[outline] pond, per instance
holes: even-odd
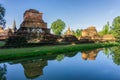
[[[5,62],[0,63],[0,80],[38,80],[120,80],[120,47],[113,47],[111,48],[106,48],[93,50],[89,51],[79,52],[73,52],[62,54],[54,54],[43,55],[43,56],[39,58],[39,56],[36,58],[25,59],[21,60]]]

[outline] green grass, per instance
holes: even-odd
[[[98,43],[94,44],[84,44],[70,45],[60,45],[46,46],[37,47],[27,48],[20,48],[6,49],[0,49],[0,61],[7,60],[12,60],[26,58],[30,57],[39,56],[42,54],[53,54],[68,53],[69,55],[69,52],[82,51],[84,51],[92,49],[105,47],[114,46],[120,46],[118,43]]]

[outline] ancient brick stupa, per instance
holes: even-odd
[[[88,27],[88,28],[83,30],[82,32],[82,36],[85,37],[89,36],[90,37],[98,36],[96,28],[93,26],[92,26]]]
[[[52,34],[50,34],[50,29],[47,28],[47,23],[43,21],[42,16],[43,13],[40,12],[34,9],[28,9],[30,10],[26,10],[23,17],[24,19],[20,26],[20,28],[17,33],[17,35],[20,35],[25,36],[28,42],[40,42],[44,40],[44,41],[48,39],[48,41],[51,40],[53,40]]]
[[[63,37],[63,41],[65,42],[72,43],[70,42],[74,43],[78,42],[78,38],[77,40],[76,36],[73,35],[71,30],[69,26],[68,29],[66,33]]]
[[[79,39],[84,42],[95,41],[100,40],[100,36],[99,36],[95,27],[93,26],[91,26],[86,29],[82,30],[82,34],[80,38]]]
[[[68,29],[66,33],[66,35],[72,35],[72,32],[69,26]]]

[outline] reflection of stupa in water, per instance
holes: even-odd
[[[94,50],[90,51],[82,52],[82,59],[87,60],[95,60],[99,51],[101,50],[99,49]]]
[[[29,79],[33,79],[41,75],[43,75],[43,69],[46,65],[47,67],[47,61],[45,60],[34,60],[30,61],[27,61],[20,64],[22,64],[24,68],[24,72],[27,78]]]

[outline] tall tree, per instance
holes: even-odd
[[[4,7],[0,4],[0,25],[3,25],[4,26],[6,22],[4,18],[5,14],[5,10],[6,11]]]
[[[106,25],[104,25],[103,30],[104,35],[105,34],[109,34],[110,26],[108,21]]]
[[[119,41],[120,39],[120,16],[116,17],[113,21],[112,28],[111,26],[112,30],[111,28],[112,31],[112,33]]]
[[[54,21],[51,26],[51,28],[54,33],[54,34],[58,35],[62,35],[61,34],[65,27],[65,22],[60,19],[59,19],[55,21]]]
[[[108,21],[107,24],[103,26],[102,32],[101,30],[99,33],[99,35],[102,36],[110,33],[110,25]]]
[[[76,31],[72,31],[72,34],[78,38],[81,36],[82,29],[77,29]]]

